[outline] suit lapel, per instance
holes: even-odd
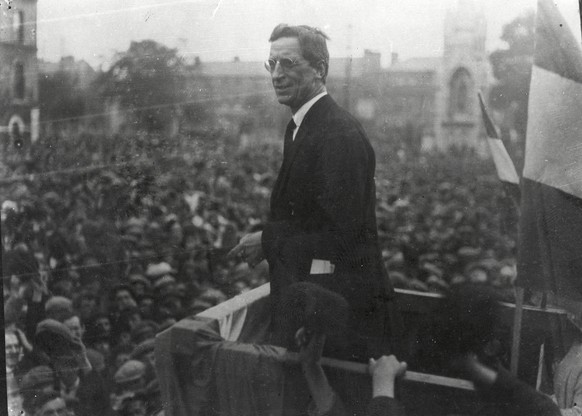
[[[290,150],[288,160],[284,160],[284,165],[281,173],[287,176],[298,152],[306,140],[307,136],[314,134],[317,127],[320,123],[321,117],[323,114],[333,101],[329,95],[326,95],[319,100],[318,100],[308,112],[305,117],[294,140]]]
[[[321,117],[334,102],[329,95],[325,95],[315,103],[307,113],[288,152],[284,155],[284,159],[278,176],[273,189],[271,200],[271,207],[273,207],[273,202],[278,200],[286,187],[291,168],[299,150],[305,143],[310,135],[314,134],[315,130],[319,124]]]

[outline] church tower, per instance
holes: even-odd
[[[31,140],[35,140],[38,135],[38,122],[39,118],[38,101],[38,72],[36,30],[37,8],[37,0],[23,0],[13,1],[0,1],[0,149],[6,149],[8,145],[24,146]]]
[[[477,95],[478,90],[486,92],[489,73],[489,63],[485,47],[487,27],[483,9],[475,0],[458,0],[456,8],[448,11],[445,21],[444,36],[444,52],[441,76],[441,83],[438,113],[440,134],[438,134],[440,147],[444,148],[454,145],[467,146],[481,148],[485,143],[481,138],[481,118]]]

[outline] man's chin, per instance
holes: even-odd
[[[286,96],[277,96],[277,99],[279,103],[285,105],[289,105],[290,99],[290,97]]]

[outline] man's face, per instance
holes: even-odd
[[[93,299],[87,298],[81,299],[80,310],[81,315],[84,319],[88,319],[95,312],[96,308],[96,301]]]
[[[108,318],[106,317],[101,317],[96,321],[96,325],[99,329],[105,336],[109,336],[111,332],[111,324]]]
[[[20,344],[17,337],[14,333],[5,333],[5,348],[6,362],[6,366],[10,368],[14,367],[19,362],[21,350]]]
[[[67,408],[65,402],[62,398],[58,397],[46,403],[36,412],[35,411],[35,416],[64,416],[68,414]]]
[[[110,353],[110,344],[109,342],[105,340],[100,340],[102,341],[96,342],[93,344],[93,348],[95,349],[103,355],[106,359],[109,357]]]
[[[143,317],[147,317],[151,316],[153,309],[153,303],[154,305],[153,299],[147,297],[140,300],[139,307]]]
[[[53,365],[58,376],[65,386],[69,387],[74,385],[77,380],[79,375],[79,371],[80,367],[76,357],[69,355],[64,355],[53,358]]]
[[[129,308],[136,306],[136,305],[135,301],[130,293],[126,290],[120,290],[116,293],[115,298],[118,310],[121,310]]]
[[[133,330],[138,324],[142,322],[142,317],[140,313],[133,313],[135,314],[131,314],[128,320],[128,324],[131,330],[132,329]]]
[[[134,400],[127,405],[127,410],[126,414],[129,416],[145,416],[146,414],[146,407],[144,402],[140,400]]]
[[[130,357],[130,353],[128,353],[122,352],[124,353],[119,353],[115,358],[115,368],[118,369],[126,362],[129,361]]]
[[[147,360],[151,366],[155,368],[155,351],[151,351],[146,354],[146,356]]]
[[[84,331],[84,329],[82,325],[78,316],[72,316],[72,317],[64,321],[64,324],[69,328],[73,335],[79,339],[82,339]]]
[[[271,75],[272,82],[279,103],[289,106],[293,112],[297,111],[302,105],[318,93],[323,85],[321,77],[316,69],[311,66],[307,60],[303,57],[298,38],[284,37],[276,40],[271,43],[269,59],[289,58],[297,63],[291,68],[283,69],[280,63],[277,63]]]

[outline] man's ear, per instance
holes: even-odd
[[[299,349],[306,346],[307,345],[309,340],[308,341],[307,333],[305,327],[301,326],[296,332],[294,337],[295,339],[295,343],[297,347]]]
[[[327,73],[327,67],[324,61],[322,60],[316,65],[315,69],[317,74],[320,79],[324,79],[326,77]]]

